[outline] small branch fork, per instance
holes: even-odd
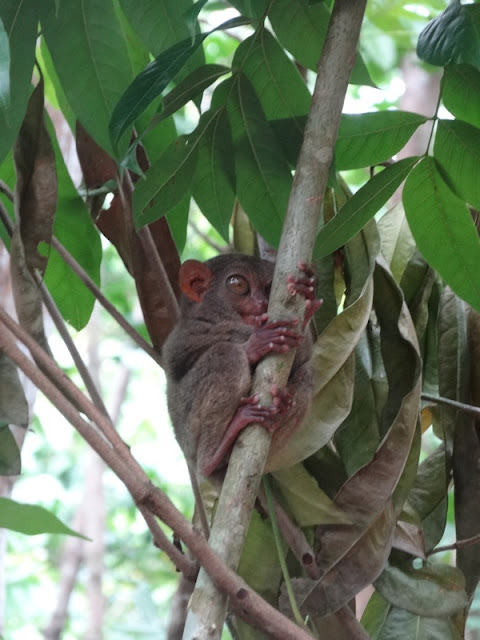
[[[176,566],[188,579],[195,580],[198,567],[193,563],[170,542],[157,523],[156,516],[166,523],[185,544],[206,569],[219,588],[229,595],[234,611],[247,622],[280,640],[308,640],[312,638],[286,618],[254,592],[248,585],[223,563],[209,546],[203,535],[187,521],[163,492],[152,484],[124,441],[120,438],[108,416],[94,405],[69,379],[55,362],[5,310],[0,307],[0,348],[43,393],[101,457],[128,489],[152,533],[155,544],[165,552]],[[30,351],[35,360],[44,368],[45,374],[17,347],[16,340],[20,340]],[[84,420],[79,410],[91,421]]]

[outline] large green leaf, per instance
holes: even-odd
[[[8,498],[0,498],[0,527],[12,530],[29,535],[34,535],[46,533],[69,535],[87,539],[86,537],[72,530],[65,525],[53,514],[42,507],[35,505],[18,503]]]
[[[342,114],[335,151],[335,165],[337,170],[345,170],[373,166],[387,161],[403,148],[416,129],[428,119],[423,116],[405,111],[378,111],[376,112],[350,115]]]
[[[449,64],[445,70],[443,81],[442,99],[447,109],[456,117],[475,126],[480,128],[480,71],[470,65],[464,64],[455,65]]]
[[[399,202],[387,211],[381,218],[378,223],[378,227],[381,240],[381,247],[382,253],[388,264],[397,283],[400,283],[402,277],[407,265],[415,250],[415,243],[407,222],[402,203]]]
[[[176,44],[161,54],[154,60],[136,77],[123,94],[114,108],[109,126],[111,137],[114,145],[117,145],[122,135],[160,94],[183,67],[200,45],[208,34],[199,34],[193,39],[186,39]]]
[[[467,596],[465,592],[465,584],[463,576],[459,569],[443,564],[427,563],[420,569],[415,569],[406,564],[401,566],[388,565],[375,583],[375,588],[391,603],[412,613],[428,617],[449,617],[463,608],[467,605]]]
[[[434,156],[446,176],[451,187],[460,197],[475,208],[480,210],[480,177],[478,170],[480,163],[480,130],[464,122],[456,120],[440,120],[438,124],[434,148]]]
[[[42,21],[43,32],[59,78],[69,103],[84,127],[101,146],[112,155],[114,154],[110,139],[108,126],[114,107],[132,79],[132,70],[123,31],[113,6],[112,0],[63,0],[57,7],[53,1]]]
[[[220,77],[230,72],[229,68],[225,66],[216,64],[206,64],[196,69],[183,80],[179,84],[163,97],[161,112],[155,116],[152,125],[171,115],[177,111],[191,100],[198,96],[208,87],[216,81]]]
[[[436,269],[455,292],[477,309],[480,309],[480,284],[478,280],[478,266],[480,262],[480,245],[477,232],[469,212],[464,203],[455,196],[445,183],[438,170],[434,159],[426,156],[411,172],[406,181],[403,193],[403,200],[408,221],[420,251],[431,266]]]
[[[387,608],[382,610],[382,614],[385,618],[379,626],[378,634],[371,637],[378,640],[461,640],[462,636],[452,621],[444,618],[428,617],[420,615],[412,614],[405,610],[396,607],[388,606],[387,602]]]
[[[191,185],[192,194],[203,214],[227,242],[229,238],[229,225],[232,215],[235,197],[234,188],[235,179],[234,172],[234,160],[233,145],[227,115],[224,109],[219,109],[216,115],[205,129],[199,143],[197,164]],[[211,114],[203,114],[202,120]]]
[[[150,168],[146,174],[146,179],[137,184],[133,196],[133,209],[135,225],[139,228],[160,218],[182,200],[189,188],[195,166],[197,147],[196,141],[189,142],[187,138],[179,138],[173,142]]]
[[[54,146],[58,184],[58,196],[53,233],[88,274],[96,284],[100,284],[100,265],[102,257],[102,250],[100,236],[92,221],[85,204],[75,188],[65,165],[52,125],[50,123],[49,132]],[[49,289],[63,317],[74,327],[79,330],[87,324],[93,309],[95,298],[79,278],[52,247],[47,247],[48,263],[45,275],[45,283]]]
[[[276,0],[271,6],[269,13],[269,18],[280,41],[299,63],[312,70],[316,69],[327,31],[330,15],[325,3],[321,2],[309,6],[302,0]]]
[[[479,7],[469,7],[458,0],[452,0],[443,12],[428,24],[419,36],[417,47],[417,54],[424,61],[437,66],[445,66],[452,63],[468,63],[480,68],[480,35],[475,26],[472,11],[478,12]]]
[[[389,199],[407,176],[417,161],[418,157],[409,157],[387,167],[372,178],[347,201],[332,220],[321,230],[317,237],[314,248],[314,256],[319,257],[328,255],[343,245],[355,235],[380,209]]]
[[[220,29],[227,29],[244,24],[249,21],[242,18],[234,18],[205,33],[197,34],[193,39],[189,38],[175,44],[160,54],[136,77],[123,94],[114,109],[109,126],[111,138],[115,147],[122,135],[163,91],[169,83],[185,65],[206,38],[212,33]]]
[[[269,31],[264,28],[242,42],[236,50],[232,65],[233,68],[239,69],[247,76],[255,90],[264,112],[268,120],[274,120],[307,115],[310,104],[310,94],[296,67]],[[298,130],[303,132],[303,125]]]
[[[248,79],[239,73],[228,82],[229,93],[227,107],[235,150],[235,160],[237,184],[237,197],[248,215],[251,222],[258,232],[272,245],[278,246],[284,217],[288,201],[292,179],[289,167],[268,124],[258,99]]]
[[[0,164],[4,160],[14,141],[24,116],[31,88],[31,83],[35,53],[38,19],[38,4],[22,0],[13,3],[9,0],[0,0],[0,18],[3,24],[3,51],[1,64],[3,73],[0,90],[2,97],[0,101],[0,129],[2,133],[0,137]],[[8,46],[5,48],[5,35],[8,35]]]

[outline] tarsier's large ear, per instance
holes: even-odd
[[[201,301],[205,292],[208,288],[213,275],[209,267],[203,263],[196,260],[188,260],[181,265],[179,274],[181,290],[189,299],[197,303]]]

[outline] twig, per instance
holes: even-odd
[[[429,551],[426,555],[428,557],[434,554],[446,551],[455,550],[467,547],[472,546],[480,542],[480,534],[476,534],[475,536],[468,538],[459,540],[449,545],[440,546],[433,549]]]
[[[161,357],[153,347],[127,322],[123,316],[105,296],[83,268],[67,250],[55,236],[52,236],[50,244],[58,253],[65,262],[80,279],[92,293],[98,301],[135,343],[141,348],[156,362],[161,366]],[[14,225],[4,205],[0,201],[0,220],[5,227],[10,237],[12,236]],[[1,185],[0,180],[0,191],[5,192]],[[10,190],[9,194],[13,196]],[[8,189],[6,185],[3,186]]]
[[[188,546],[213,578],[218,586],[227,592],[237,613],[249,623],[280,640],[311,640],[311,637],[266,602],[232,571],[228,569],[209,546],[206,540],[181,514],[163,492],[152,484],[125,444],[116,436],[122,446],[113,446],[91,425],[82,418],[74,406],[42,371],[38,369],[16,345],[14,339],[4,325],[10,324],[8,315],[0,308],[0,348],[12,360],[79,432],[84,438],[124,483],[139,506],[144,507],[162,519]],[[83,397],[82,404],[96,414],[100,422],[104,423],[106,419],[78,389],[78,394]],[[183,556],[184,560],[179,569],[188,573],[192,564]],[[170,546],[165,551],[169,554]],[[69,385],[76,386],[68,380]]]
[[[421,398],[427,401],[451,407],[473,415],[480,418],[480,408],[470,405],[454,400],[448,398],[435,396],[427,393],[422,393]]]
[[[92,293],[98,301],[113,318],[137,345],[141,348],[156,362],[161,365],[161,360],[160,356],[144,338],[127,322],[123,316],[105,296],[79,263],[75,259],[65,248],[55,236],[53,236],[50,244],[59,254]]]
[[[343,104],[352,67],[355,61],[358,39],[367,0],[336,0],[330,20],[327,36],[318,66],[318,72],[310,110],[282,232],[268,310],[271,320],[288,317],[301,318],[305,302],[289,297],[286,286],[287,276],[298,272],[298,261],[310,262],[336,139]],[[210,536],[209,543],[229,567],[237,568],[269,448],[271,435],[259,426],[252,426],[245,429],[240,435],[232,452]],[[211,640],[219,640],[227,608],[227,600],[201,570],[192,596],[184,640],[207,637]],[[271,385],[275,383],[281,388],[286,384],[294,356],[294,352],[266,356],[257,367],[251,393],[259,394],[262,403],[269,402]]]

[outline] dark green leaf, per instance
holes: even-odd
[[[278,246],[283,220],[287,206],[292,178],[288,165],[269,126],[257,97],[248,80],[241,73],[230,81],[231,90],[228,98],[227,107],[235,148],[235,161],[237,180],[237,196],[255,229],[272,245]]]
[[[74,187],[60,151],[53,126],[49,123],[48,129],[54,146],[58,186],[58,198],[53,231],[55,236],[89,275],[96,284],[100,284],[100,265],[102,257],[102,250],[100,236],[94,225],[84,202]],[[87,324],[93,309],[95,298],[80,279],[51,246],[47,247],[48,263],[45,275],[45,283],[49,289],[63,317],[76,329],[80,330]]]
[[[38,7],[36,3],[24,2],[12,2],[8,0],[0,0],[0,17],[9,40],[9,67],[5,67],[7,61],[5,56],[3,62],[4,74],[9,70],[8,100],[5,91],[5,83],[8,79],[4,76],[2,83],[2,94],[4,98],[0,103],[0,129],[2,133],[0,137],[0,162],[2,162],[11,148],[24,116],[31,89],[31,82],[34,62],[38,20]]]
[[[443,564],[427,563],[420,569],[415,569],[406,564],[401,567],[388,565],[375,583],[375,587],[390,603],[408,611],[426,617],[448,617],[467,606],[467,596],[465,592],[465,582],[460,569]]]
[[[228,243],[229,237],[229,224],[231,219],[235,197],[234,188],[234,158],[233,145],[229,125],[225,111],[221,108],[204,131],[199,142],[197,164],[191,185],[193,197],[204,215]],[[204,114],[202,120],[208,115]]]
[[[109,126],[112,141],[115,146],[123,134],[147,108],[155,98],[159,96],[169,83],[178,73],[200,45],[208,34],[198,34],[193,40],[188,39],[178,43],[162,53],[145,68],[131,83],[114,108]]]
[[[475,308],[480,310],[480,284],[477,277],[480,260],[480,246],[477,232],[469,212],[464,203],[455,196],[448,187],[439,173],[433,158],[425,157],[412,171],[407,179],[403,193],[403,200],[408,221],[420,251],[432,267],[436,269],[453,290]]]
[[[155,116],[152,125],[164,119],[177,111],[191,100],[202,93],[206,88],[212,84],[223,75],[230,72],[229,68],[221,65],[213,64],[208,64],[200,67],[195,70],[183,80],[171,91],[163,97],[163,108],[161,112]]]
[[[319,257],[328,255],[343,245],[355,235],[380,209],[389,199],[407,176],[417,161],[418,157],[409,157],[387,167],[372,178],[345,203],[338,213],[319,233],[316,240],[314,250],[314,256]]]
[[[0,422],[0,476],[18,476],[21,472],[21,460],[19,448],[9,426]],[[1,517],[1,505],[0,507],[0,519]],[[2,358],[2,354],[0,354],[0,361]]]
[[[19,503],[7,498],[0,498],[0,527],[12,530],[29,535],[35,535],[44,533],[48,533],[68,535],[79,537],[87,540],[88,538],[72,530],[65,525],[53,514],[42,507],[36,505],[24,504]]]
[[[190,202],[190,194],[187,192],[177,205],[175,205],[166,215],[167,221],[175,243],[178,253],[181,254],[184,250],[187,238],[187,231]]]
[[[100,0],[62,0],[57,10],[52,2],[50,8],[42,22],[42,29],[59,78],[68,100],[82,124],[99,144],[113,156],[114,152],[110,140],[108,126],[114,107],[132,79],[132,72],[123,30],[113,7],[113,3]],[[113,60],[115,69],[111,70]]]
[[[401,150],[417,128],[428,120],[424,116],[404,111],[379,111],[355,115],[342,114],[335,151],[336,170],[343,170],[373,166],[391,159],[397,152]]]
[[[456,628],[453,622],[447,619],[435,618],[430,618],[419,615],[412,614],[402,609],[391,607],[379,633],[374,640],[461,640],[463,637]]]
[[[480,72],[470,65],[464,64],[459,65],[448,65],[445,70],[443,81],[442,99],[447,109],[456,117],[476,127],[480,127]]]
[[[200,12],[207,2],[209,0],[198,0],[185,11],[183,15],[185,24],[193,40],[198,29],[198,23],[197,19]]]
[[[169,83],[185,65],[208,35],[220,29],[227,29],[244,24],[249,21],[242,18],[235,18],[220,25],[209,32],[202,34],[197,34],[193,39],[189,38],[175,44],[159,55],[133,80],[116,105],[110,121],[109,128],[112,140],[115,146],[123,134],[147,108],[153,100],[159,96]]]
[[[146,173],[146,179],[137,184],[133,196],[133,209],[135,225],[139,228],[160,218],[182,200],[189,188],[192,175],[195,167],[197,146],[195,142],[190,142],[185,138],[179,138],[171,144]]]
[[[434,147],[434,156],[444,173],[451,188],[464,200],[475,208],[480,210],[480,181],[478,171],[480,163],[480,130],[464,122],[456,120],[439,120]]]
[[[452,63],[468,63],[480,68],[480,35],[476,29],[470,12],[466,5],[461,4],[460,0],[452,0],[445,10],[427,25],[420,35],[417,46],[417,55],[424,61],[437,66],[445,66]]]

